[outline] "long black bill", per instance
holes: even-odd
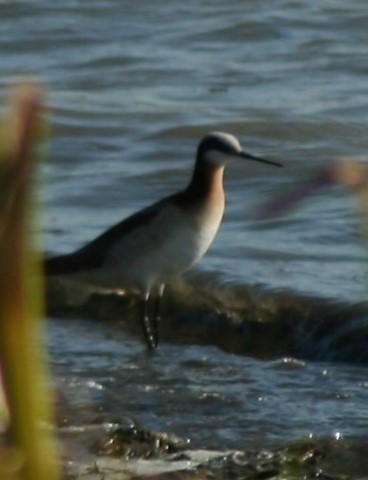
[[[256,161],[268,164],[279,167],[283,167],[284,166],[280,163],[266,159],[256,156],[249,154],[246,152],[243,151],[238,155],[242,158]]]

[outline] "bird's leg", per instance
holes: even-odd
[[[152,350],[156,348],[157,344],[155,338],[155,333],[151,325],[149,311],[149,307],[150,291],[148,290],[143,293],[142,300],[142,325],[145,338],[148,349]]]
[[[158,345],[159,341],[159,332],[161,317],[161,307],[162,299],[165,287],[165,284],[160,284],[158,287],[157,291],[157,295],[155,299],[153,315],[153,327],[154,339],[156,346]]]

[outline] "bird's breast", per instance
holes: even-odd
[[[180,275],[202,258],[214,239],[222,219],[223,211],[223,205],[203,204],[186,208],[173,204],[167,204],[146,224],[136,229],[117,243],[108,262],[111,267],[116,268],[121,272],[121,276],[140,284],[152,284],[156,282],[165,282],[171,278]]]
[[[220,226],[223,217],[224,209],[224,197],[219,195],[219,198],[209,199],[201,205],[197,207],[195,218],[196,223],[195,227],[197,238],[199,259],[203,256],[213,241]]]

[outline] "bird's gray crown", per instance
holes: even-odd
[[[210,132],[202,139],[198,147],[197,155],[197,159],[203,159],[215,163],[220,163],[218,164],[226,163],[226,159],[230,159],[237,156],[242,152],[242,148],[237,138],[229,133],[221,132]]]

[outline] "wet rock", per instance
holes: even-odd
[[[108,431],[106,435],[93,446],[94,451],[98,454],[117,456],[124,459],[139,458],[153,458],[164,455],[175,454],[182,451],[188,447],[188,440],[181,439],[172,434],[157,432],[153,432],[145,429],[133,420],[130,424],[127,422]]]
[[[118,449],[113,449],[112,456],[101,450],[89,465],[74,465],[72,469],[69,465],[70,479],[91,480],[248,480],[344,480],[365,478],[366,468],[362,452],[365,448],[360,441],[358,444],[327,439],[308,439],[294,442],[284,447],[251,451],[231,451],[187,450],[182,442],[175,437],[146,431],[140,428],[132,427],[131,431],[111,431],[104,439],[119,436]],[[354,471],[354,475],[349,476],[350,471]],[[168,453],[177,449],[177,453]]]

